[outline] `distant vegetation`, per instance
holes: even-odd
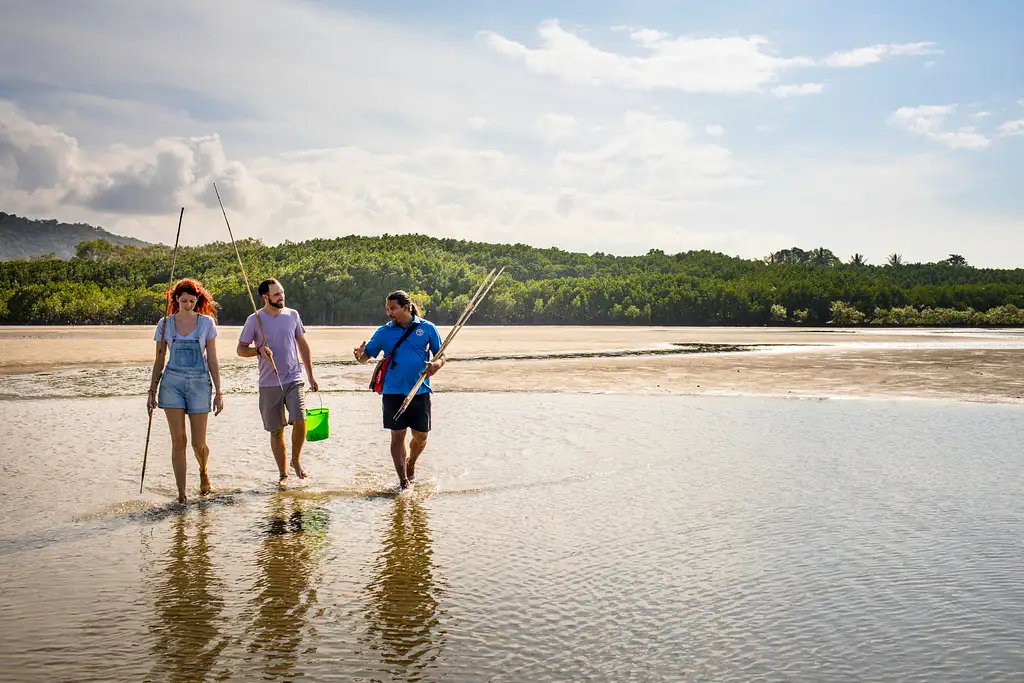
[[[476,314],[474,323],[697,325],[1024,325],[1024,269],[1004,270],[973,268],[958,254],[938,263],[907,263],[896,253],[883,265],[869,265],[859,254],[842,263],[829,249],[787,249],[753,261],[702,250],[670,255],[654,249],[643,256],[627,257],[433,238],[419,235],[386,235],[382,237],[353,236],[268,246],[254,239],[238,242],[252,287],[265,277],[278,277],[286,288],[288,305],[298,308],[308,324],[380,324],[385,294],[397,288],[407,289],[437,324],[452,324],[489,268],[506,266],[505,273]],[[172,250],[165,246],[118,246],[102,239],[80,243],[72,259],[44,258],[0,263],[0,322],[63,324],[152,324],[162,314]],[[179,248],[176,275],[200,278],[222,306],[219,317],[222,324],[240,324],[252,310],[229,242]]]
[[[66,259],[74,257],[76,245],[87,240],[105,239],[110,243],[140,246],[147,246],[145,242],[131,238],[118,236],[99,228],[84,224],[74,224],[60,223],[55,220],[33,220],[6,213],[0,211],[0,260],[27,259],[47,256]]]

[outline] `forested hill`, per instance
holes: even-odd
[[[505,265],[505,273],[474,317],[474,323],[704,325],[829,324],[1024,325],[1024,269],[1000,270],[973,268],[957,255],[938,263],[906,263],[895,253],[886,265],[867,265],[858,254],[843,263],[828,249],[786,249],[759,260],[748,260],[702,250],[669,255],[657,250],[635,257],[577,253],[521,245],[491,244],[409,235],[353,236],[268,246],[251,239],[237,243],[253,289],[265,277],[277,277],[285,285],[288,304],[298,309],[308,324],[378,324],[384,320],[384,299],[389,290],[408,289],[435,323],[453,323],[488,269]],[[100,240],[81,244],[70,260],[41,259],[0,263],[0,321],[10,323],[155,323],[162,312],[172,253],[167,246],[119,246]],[[194,247],[179,248],[175,275],[201,278],[220,304],[221,324],[240,324],[252,309],[229,241]]]
[[[145,242],[132,238],[115,235],[101,228],[79,223],[74,224],[60,223],[55,220],[33,220],[0,211],[0,261],[18,259],[29,259],[51,254],[57,258],[67,259],[74,256],[76,247],[80,242],[99,239],[104,239],[112,243],[139,246],[147,246]]]

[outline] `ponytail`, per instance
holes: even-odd
[[[400,306],[404,307],[408,305],[413,315],[418,317],[420,316],[420,312],[415,302],[412,301],[408,293],[403,290],[399,290],[392,292],[387,296],[387,300],[394,301]]]

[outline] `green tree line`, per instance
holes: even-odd
[[[587,254],[515,244],[495,244],[412,235],[386,235],[378,237],[351,236],[269,246],[252,239],[237,242],[252,288],[263,278],[276,277],[285,286],[288,305],[299,309],[307,324],[380,324],[385,297],[390,290],[406,289],[431,319],[441,325],[454,322],[488,269],[504,266],[506,271],[474,316],[474,323],[698,325],[1024,325],[1024,270],[972,268],[959,254],[936,263],[907,263],[896,253],[883,265],[869,265],[859,253],[842,263],[829,249],[787,249],[760,259],[743,259],[709,251],[668,254],[655,249],[642,256]],[[170,247],[119,245],[97,239],[79,244],[72,259],[45,257],[0,263],[0,322],[11,324],[151,324],[162,314],[171,261]],[[231,243],[221,242],[178,248],[175,276],[199,278],[219,302],[221,324],[241,324],[252,309]]]

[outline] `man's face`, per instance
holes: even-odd
[[[177,301],[179,305],[179,310],[190,312],[193,311],[197,303],[197,297],[189,293],[185,292],[178,296]]]
[[[283,288],[278,284],[274,283],[269,286],[269,290],[267,295],[265,295],[270,305],[280,309],[284,307],[285,295]]]
[[[401,306],[396,301],[388,299],[386,302],[386,312],[390,320],[395,323],[404,326],[413,318],[408,306]]]

